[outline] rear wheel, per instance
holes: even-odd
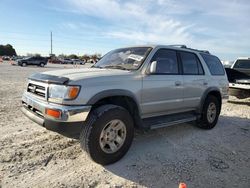
[[[200,120],[197,124],[198,127],[205,129],[212,129],[217,123],[220,111],[220,105],[218,99],[214,96],[211,95],[207,97],[204,104],[203,109]]]
[[[82,149],[86,151],[91,158],[91,159],[100,164],[105,165],[113,163],[119,160],[125,155],[129,148],[131,144],[133,139],[134,131],[133,121],[128,111],[122,107],[114,105],[104,105],[91,112],[85,125],[81,133],[80,137],[80,141]]]
[[[44,63],[40,63],[40,67],[44,67],[46,65]]]

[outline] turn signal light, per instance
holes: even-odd
[[[69,88],[68,97],[71,99],[75,99],[77,96],[79,91],[79,87],[76,87],[74,86]]]
[[[61,111],[52,109],[46,109],[46,115],[59,119],[58,118],[62,117],[61,116]]]

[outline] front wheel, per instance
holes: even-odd
[[[40,63],[40,67],[44,67],[46,65],[44,63]]]
[[[207,97],[204,103],[204,104],[200,120],[198,121],[197,126],[204,129],[212,129],[217,123],[220,112],[220,105],[218,99],[214,96],[211,95]]]
[[[86,151],[92,160],[100,164],[105,165],[113,163],[117,161],[123,157],[126,153],[130,147],[133,139],[134,131],[133,121],[128,111],[122,107],[114,105],[104,105],[99,107],[91,112],[85,125],[81,133],[80,137],[80,141],[82,149]]]
[[[25,62],[21,64],[23,66],[21,67],[26,67],[27,65]]]

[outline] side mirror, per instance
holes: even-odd
[[[151,61],[149,72],[151,74],[157,73],[156,72],[157,61],[153,61],[152,63]]]

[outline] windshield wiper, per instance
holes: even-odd
[[[118,69],[125,70],[131,70],[123,67],[124,66],[116,65],[109,65],[102,68],[104,68]]]

